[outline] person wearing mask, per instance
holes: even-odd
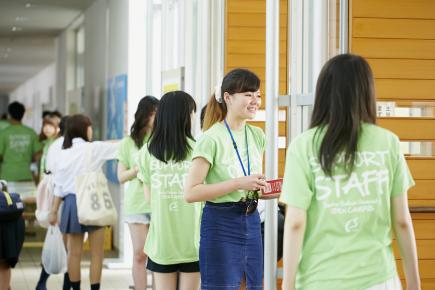
[[[149,203],[145,200],[142,183],[137,177],[139,169],[137,165],[138,153],[140,149],[148,140],[151,132],[158,103],[158,99],[151,96],[146,96],[140,100],[137,110],[135,114],[135,119],[130,131],[130,136],[125,137],[121,142],[118,155],[118,178],[121,184],[128,182],[128,186],[124,194],[124,219],[128,224],[133,247],[133,261],[132,270],[134,285],[135,289],[146,289],[147,285],[147,278],[145,265],[147,257],[143,250],[147,236],[151,217],[150,215],[151,209]]]
[[[265,136],[262,130],[246,123],[254,118],[261,102],[260,91],[260,79],[252,72],[245,69],[234,69],[225,76],[220,87],[207,105],[204,122],[204,132],[199,139],[194,150],[192,165],[188,175],[185,188],[187,202],[205,201],[201,223],[200,255],[201,289],[237,289],[246,282],[248,289],[261,289],[263,274],[263,252],[259,214],[256,208],[260,196],[259,191],[267,185],[262,170],[263,155],[265,148]]]
[[[62,162],[56,165],[54,173],[54,190],[55,198],[53,208],[49,217],[49,222],[53,225],[57,223],[60,205],[62,204],[62,212],[60,220],[60,229],[62,233],[67,235],[68,245],[68,272],[71,286],[73,290],[80,290],[80,285],[81,269],[80,265],[83,248],[83,243],[84,233],[88,232],[90,244],[90,254],[91,258],[90,275],[91,290],[96,290],[100,289],[100,285],[104,252],[104,227],[92,226],[86,226],[79,223],[77,211],[75,179],[89,171],[95,171],[100,170],[105,162],[116,158],[118,152],[119,142],[107,141],[103,142],[99,141],[92,142],[93,131],[90,119],[84,115],[79,114],[68,117],[62,150],[58,157]]]
[[[343,290],[354,289],[377,290],[398,290],[403,288],[398,277],[392,245],[393,231],[398,243],[406,277],[407,289],[421,290],[418,267],[416,245],[412,222],[408,207],[407,192],[414,182],[400,148],[399,138],[391,132],[376,125],[376,108],[373,73],[365,58],[350,54],[344,54],[333,57],[325,64],[318,77],[310,129],[295,138],[288,147],[281,201],[287,205],[284,236],[284,269],[283,290],[301,289]]]
[[[139,177],[143,182],[145,195],[151,202],[152,215],[150,227],[144,250],[148,257],[147,268],[153,272],[156,290],[192,290],[199,289],[199,275],[198,248],[200,213],[201,215],[201,203],[188,204],[184,199],[184,180],[191,163],[192,153],[195,143],[191,131],[192,123],[196,110],[195,100],[187,93],[181,91],[167,92],[160,101],[149,143],[143,146],[139,153]]]

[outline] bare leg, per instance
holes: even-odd
[[[246,288],[246,278],[245,275],[242,279],[241,284],[239,290],[245,290]]]
[[[81,270],[80,265],[83,246],[83,240],[84,234],[67,234],[68,238],[68,271],[71,282],[77,282],[81,280]]]
[[[180,279],[179,286],[179,290],[198,290],[200,286],[200,273],[198,272],[194,272],[196,273],[180,273]]]
[[[11,268],[5,263],[1,261],[0,262],[0,290],[8,290],[10,289],[11,273]]]
[[[148,232],[149,226],[144,224],[129,224],[129,228],[133,247],[133,260],[132,271],[135,289],[136,290],[147,290],[147,274],[145,264],[147,256],[144,252],[144,247],[146,239]]]
[[[176,272],[172,273],[158,273],[154,272],[155,284],[155,286],[156,290],[176,290],[177,284],[177,276],[178,276]]]
[[[105,228],[100,228],[100,229],[89,232],[90,252],[91,257],[90,274],[90,283],[95,284],[100,283],[101,279],[102,267],[104,255],[104,248],[103,246],[104,242],[104,238]]]

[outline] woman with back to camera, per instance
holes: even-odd
[[[121,142],[118,155],[118,178],[121,183],[128,182],[128,186],[124,194],[124,220],[128,224],[133,247],[133,262],[132,271],[135,289],[137,290],[146,289],[147,285],[147,278],[145,265],[147,257],[143,250],[148,232],[151,217],[150,215],[151,209],[149,203],[145,200],[142,183],[138,180],[137,175],[139,169],[137,165],[138,152],[148,140],[151,132],[158,103],[158,99],[151,96],[146,96],[140,100],[135,115],[135,119],[130,131],[130,136],[125,137]]]
[[[145,194],[151,201],[152,217],[149,231],[144,250],[148,255],[147,267],[153,274],[156,290],[194,290],[199,288],[199,273],[198,250],[199,228],[201,209],[201,203],[188,204],[184,199],[184,180],[191,163],[191,157],[195,142],[191,132],[191,126],[196,110],[195,100],[187,93],[180,91],[175,91],[164,94],[160,101],[149,143],[144,146],[139,153],[139,166],[140,172],[138,176],[143,182]]]
[[[283,289],[324,290],[346,290],[351,289],[374,290],[395,290],[402,289],[397,273],[392,246],[392,233],[395,232],[401,254],[408,290],[420,290],[417,252],[412,222],[408,207],[407,190],[415,184],[400,149],[399,138],[389,131],[376,125],[376,111],[373,75],[369,65],[362,57],[345,53],[331,59],[324,65],[317,82],[316,93],[310,129],[293,140],[287,151],[285,173],[281,201],[287,204],[284,240],[284,274]]]
[[[76,290],[80,289],[81,268],[80,265],[83,248],[83,239],[85,231],[89,234],[91,263],[90,270],[90,276],[91,290],[96,290],[100,289],[100,285],[104,252],[104,227],[92,226],[86,226],[79,223],[77,211],[75,179],[87,172],[100,170],[107,160],[115,159],[118,151],[119,142],[107,141],[103,142],[99,141],[92,142],[93,133],[92,124],[89,118],[85,115],[77,114],[68,118],[64,139],[63,148],[58,157],[63,162],[56,165],[56,169],[53,174],[55,187],[54,192],[55,198],[53,208],[50,214],[50,224],[56,224],[58,211],[62,202],[62,211],[60,223],[60,228],[61,232],[67,235],[68,245],[68,272],[72,289]]]
[[[245,124],[249,120],[253,120],[260,105],[260,79],[252,72],[245,69],[234,69],[225,76],[215,95],[209,101],[205,115],[204,132],[199,139],[194,151],[192,165],[186,183],[186,200],[190,202],[206,201],[201,222],[200,257],[201,281],[201,289],[239,289],[246,281],[247,289],[262,289],[263,267],[262,245],[259,214],[256,208],[259,196],[258,192],[266,185],[262,171],[262,163],[265,146],[265,136],[260,128]]]

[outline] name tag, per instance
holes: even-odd
[[[261,191],[263,195],[267,195],[281,193],[282,189],[283,179],[276,179],[274,180],[269,180],[265,182],[267,182],[266,189]]]

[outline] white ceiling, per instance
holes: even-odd
[[[74,21],[94,0],[0,0],[0,95],[8,93],[54,61],[54,38]]]

